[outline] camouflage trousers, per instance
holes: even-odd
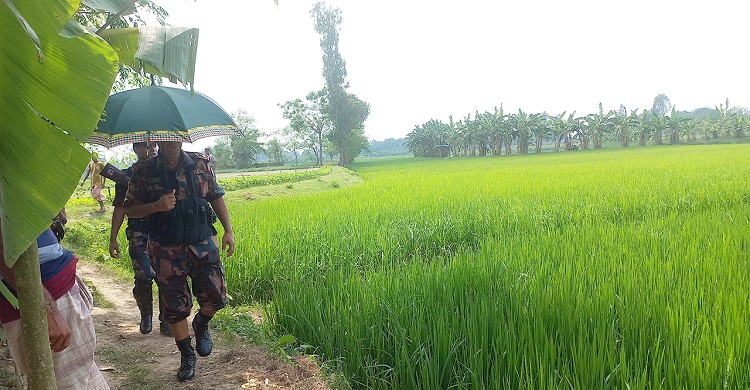
[[[148,282],[153,281],[156,277],[156,273],[153,268],[151,263],[151,259],[147,251],[148,237],[139,231],[127,227],[126,233],[129,243],[128,251],[131,259],[134,271],[134,276],[136,283],[141,282]]]
[[[202,258],[198,258],[188,245],[165,247],[154,245],[151,249],[152,261],[157,274],[157,284],[159,288],[159,293],[164,305],[163,309],[164,321],[171,324],[177,323],[191,315],[193,294],[201,308],[217,311],[225,306],[228,301],[226,295],[226,285],[224,268],[219,256],[219,248],[209,252]],[[187,280],[190,276],[192,288],[192,295]]]

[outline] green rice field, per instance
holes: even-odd
[[[230,205],[239,251],[225,262],[229,288],[236,302],[265,301],[278,328],[313,346],[322,359],[342,370],[353,388],[378,389],[616,388],[620,389],[685,388],[750,388],[750,144],[638,148],[492,158],[370,160],[352,166],[365,181],[358,185],[322,193]]]

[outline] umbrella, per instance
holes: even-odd
[[[198,92],[192,93],[189,90],[153,85],[113,94],[109,97],[104,108],[104,114],[96,129],[86,142],[110,148],[135,142],[160,141],[179,141],[191,143],[198,139],[212,136],[229,135],[242,135],[233,120],[218,104],[208,97]]]

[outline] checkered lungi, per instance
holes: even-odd
[[[76,275],[76,282],[68,292],[55,301],[57,309],[67,321],[71,330],[70,345],[61,352],[52,352],[53,363],[58,390],[68,389],[73,390],[108,390],[109,387],[94,360],[94,353],[96,346],[96,338],[91,313],[93,306],[93,298],[81,279]],[[25,350],[20,319],[3,325],[9,348],[14,361],[19,369],[24,375],[28,375],[29,370],[25,360]]]

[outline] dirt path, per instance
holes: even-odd
[[[176,380],[176,371],[180,363],[180,356],[172,338],[161,336],[158,331],[158,319],[154,318],[155,331],[143,336],[138,329],[139,313],[131,292],[132,285],[122,282],[108,270],[96,264],[79,262],[78,271],[83,279],[92,283],[98,292],[114,304],[113,308],[94,307],[93,316],[97,337],[97,362],[112,389],[302,389],[325,390],[330,389],[319,377],[319,370],[315,363],[305,357],[295,359],[291,365],[269,355],[255,345],[246,345],[237,340],[214,336],[214,348],[210,357],[198,357],[196,375],[193,381],[181,383]]]

